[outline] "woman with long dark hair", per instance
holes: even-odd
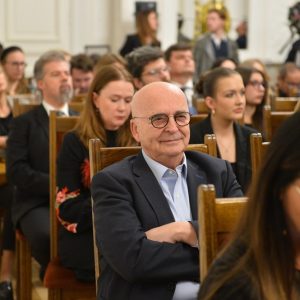
[[[231,299],[255,300],[259,299],[266,300],[293,300],[300,299],[300,183],[300,130],[300,112],[297,112],[284,122],[275,134],[264,159],[257,181],[253,185],[249,194],[249,200],[244,214],[233,238],[230,243],[214,263],[201,286],[199,296],[200,300],[220,299],[224,300]]]

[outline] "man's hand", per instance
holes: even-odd
[[[181,242],[185,243],[191,246],[196,246],[198,241],[196,233],[192,225],[188,222],[181,221],[183,222],[174,222],[154,228],[145,232],[148,239],[155,241],[172,243]]]

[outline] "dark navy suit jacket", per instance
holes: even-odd
[[[131,300],[172,300],[177,281],[199,281],[199,272],[198,249],[183,243],[161,243],[146,239],[145,231],[175,221],[171,210],[160,186],[141,153],[136,156],[132,156],[108,167],[94,177],[92,183],[91,190],[94,201],[94,210],[97,244],[100,250],[101,256],[100,260],[101,270],[97,299],[114,300],[124,299]],[[187,159],[187,180],[192,218],[192,223],[197,231],[197,189],[200,184],[215,184],[217,197],[234,197],[243,196],[229,163],[223,160],[204,154],[188,151],[186,155]]]

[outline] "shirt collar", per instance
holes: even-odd
[[[212,32],[211,37],[216,44],[222,43],[220,42],[222,41],[227,41],[227,39],[226,35],[224,35],[220,37],[213,33]]]
[[[69,116],[69,108],[67,103],[66,103],[59,109],[56,108],[51,105],[44,100],[43,99],[42,104],[44,107],[49,117],[50,113],[50,111],[59,111],[63,112],[66,116]]]
[[[171,82],[174,84],[178,87],[181,88],[188,88],[193,89],[193,83],[192,79],[190,79],[184,84],[183,85],[176,82]]]
[[[144,150],[142,150],[142,153],[145,160],[148,165],[152,171],[159,183],[167,170],[169,170],[171,169],[159,163],[151,158],[146,154]],[[184,178],[186,179],[187,177],[187,166],[186,157],[184,153],[183,158],[183,162],[179,165],[176,168],[176,172],[179,173],[181,172]]]

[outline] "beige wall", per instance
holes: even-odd
[[[32,71],[33,63],[42,52],[52,48],[62,48],[74,53],[82,52],[85,45],[100,44],[109,44],[113,51],[118,51],[124,41],[125,34],[134,32],[134,0],[0,0],[0,40],[5,46],[20,45],[26,53],[29,66],[27,70],[28,76]],[[249,25],[249,49],[240,52],[241,58],[258,57],[265,61],[276,62],[282,62],[286,56],[288,49],[282,54],[277,53],[289,36],[289,30],[287,24],[287,15],[288,7],[293,4],[295,0],[225,0],[231,13],[233,28],[244,14],[248,15]],[[176,26],[177,20],[177,12],[179,11],[185,15],[187,21],[184,27],[184,31],[188,36],[193,37],[194,7],[195,0],[157,0],[160,24],[159,37],[162,42],[163,50],[176,41],[177,30]],[[235,33],[233,29],[230,33],[233,37]]]

